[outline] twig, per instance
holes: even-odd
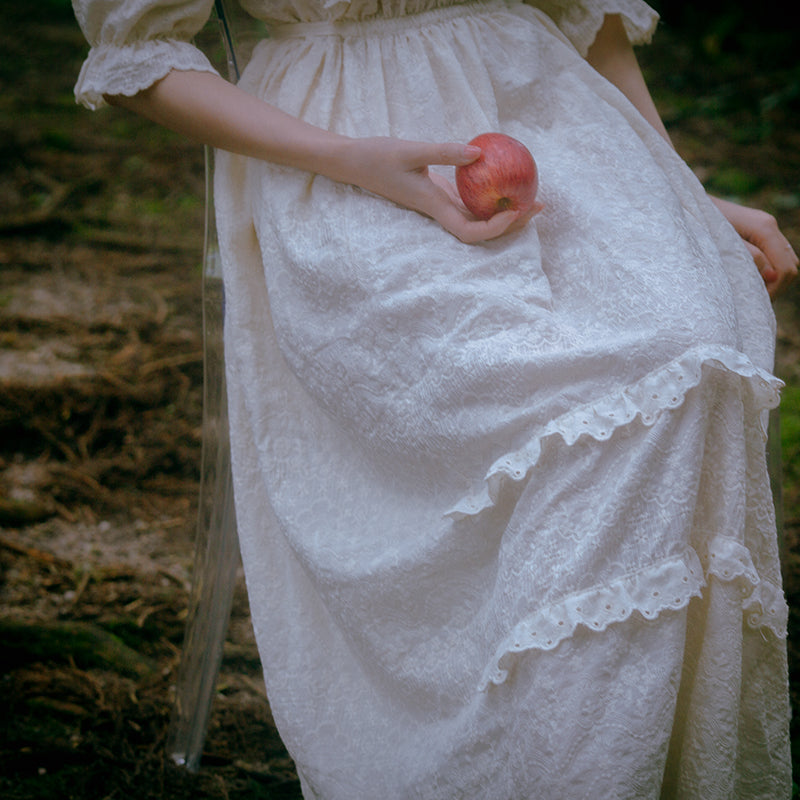
[[[140,368],[140,375],[144,378],[154,372],[170,368],[182,366],[192,363],[200,363],[203,359],[203,352],[200,351],[191,353],[168,357],[147,363]]]

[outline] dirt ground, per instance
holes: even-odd
[[[29,3],[0,2],[5,21],[0,38],[0,324],[0,796],[12,800],[140,798],[300,798],[298,782],[271,720],[242,588],[239,584],[202,769],[193,775],[171,764],[164,751],[190,587],[201,448],[202,360],[201,270],[204,186],[202,149],[115,109],[92,114],[75,106],[71,89],[87,48],[67,6],[57,0]],[[678,148],[710,188],[773,211],[800,248],[800,74],[774,55],[777,45],[758,48],[759,66],[723,31],[682,45],[668,26],[642,60]],[[800,521],[800,482],[793,463],[784,463],[787,594],[792,607],[792,692],[799,690],[796,637],[800,590],[796,545]],[[792,390],[800,386],[800,295],[795,288],[775,305],[779,321],[778,371]],[[785,408],[787,438],[799,408]]]

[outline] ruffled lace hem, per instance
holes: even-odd
[[[117,95],[132,96],[152,85],[173,70],[188,71],[217,72],[204,54],[190,43],[172,39],[142,41],[123,45],[98,45],[92,48],[82,68],[74,90],[76,101],[94,111],[106,105],[103,95]]]
[[[742,599],[742,611],[749,626],[755,629],[768,629],[778,638],[786,638],[788,610],[781,588],[759,577],[747,549],[737,542],[722,536],[716,536],[708,547],[708,564],[705,574],[698,555],[693,549],[688,549],[684,555],[668,559],[645,570],[627,575],[604,586],[571,595],[538,612],[519,623],[499,646],[482,677],[478,690],[484,691],[491,685],[500,685],[507,679],[513,654],[531,650],[552,650],[561,642],[572,636],[579,625],[600,633],[613,623],[623,622],[636,613],[648,620],[656,618],[662,611],[684,609],[693,597],[700,596],[709,576],[727,582],[736,582],[740,588]]]
[[[632,422],[638,417],[644,425],[652,426],[662,412],[679,407],[683,403],[686,393],[700,383],[704,366],[737,374],[748,383],[752,397],[750,406],[760,411],[778,407],[783,382],[769,373],[757,367],[741,352],[710,346],[691,349],[675,360],[647,375],[637,382],[591,403],[572,409],[549,423],[522,449],[504,455],[493,464],[478,488],[464,497],[444,514],[455,520],[477,515],[494,505],[506,481],[520,482],[538,462],[544,441],[550,437],[560,436],[571,447],[583,434],[601,441],[608,440],[616,429]],[[763,435],[766,439],[766,417],[762,414],[761,423]]]
[[[749,550],[738,541],[719,535],[711,539],[707,547],[707,562],[706,573],[724,581],[734,581],[740,584],[742,595],[742,609],[751,628],[768,628],[779,638],[783,638],[787,635],[788,609],[782,588],[760,577],[753,563]]]
[[[658,13],[641,0],[606,0],[602,3],[590,2],[572,2],[572,0],[528,0],[530,4],[546,12],[581,55],[585,57],[604,21],[606,14],[620,14],[627,34],[632,44],[642,44],[649,43],[660,19]]]

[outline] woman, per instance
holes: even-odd
[[[764,416],[778,401],[779,382],[771,374],[775,323],[768,299],[795,275],[798,259],[770,216],[709,197],[672,148],[647,91],[630,45],[650,38],[657,16],[639,0],[438,3],[424,0],[242,0],[243,7],[270,25],[237,88],[220,79],[187,40],[205,23],[211,0],[75,0],[77,15],[93,47],[75,91],[89,107],[114,102],[219,148],[215,194],[226,291],[226,351],[237,518],[250,599],[272,710],[308,798],[771,798],[790,796],[784,603],[764,450]],[[489,129],[508,133],[529,145],[539,164],[544,211],[529,220],[506,211],[484,222],[470,217],[452,189],[447,170],[480,154],[462,143]]]

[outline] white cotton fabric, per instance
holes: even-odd
[[[291,169],[219,153],[215,196],[226,289],[226,348],[237,515],[252,612],[273,713],[308,797],[326,800],[663,798],[776,800],[791,795],[785,641],[786,617],[765,452],[765,413],[777,405],[780,382],[771,375],[775,327],[769,299],[745,247],[674,151],[582,57],[607,13],[621,13],[632,41],[647,41],[657,18],[640,0],[446,3],[363,0],[246,0],[246,9],[272,27],[272,37],[258,45],[241,81],[243,88],[314,124],[348,135],[385,135],[433,141],[465,141],[484,131],[503,131],[527,143],[539,165],[542,211],[523,231],[477,246],[464,245],[426,218],[355,188]],[[186,42],[209,13],[210,1],[80,0],[76,9],[93,48],[75,91],[90,106],[107,92],[133,93],[171,69],[207,68]]]

